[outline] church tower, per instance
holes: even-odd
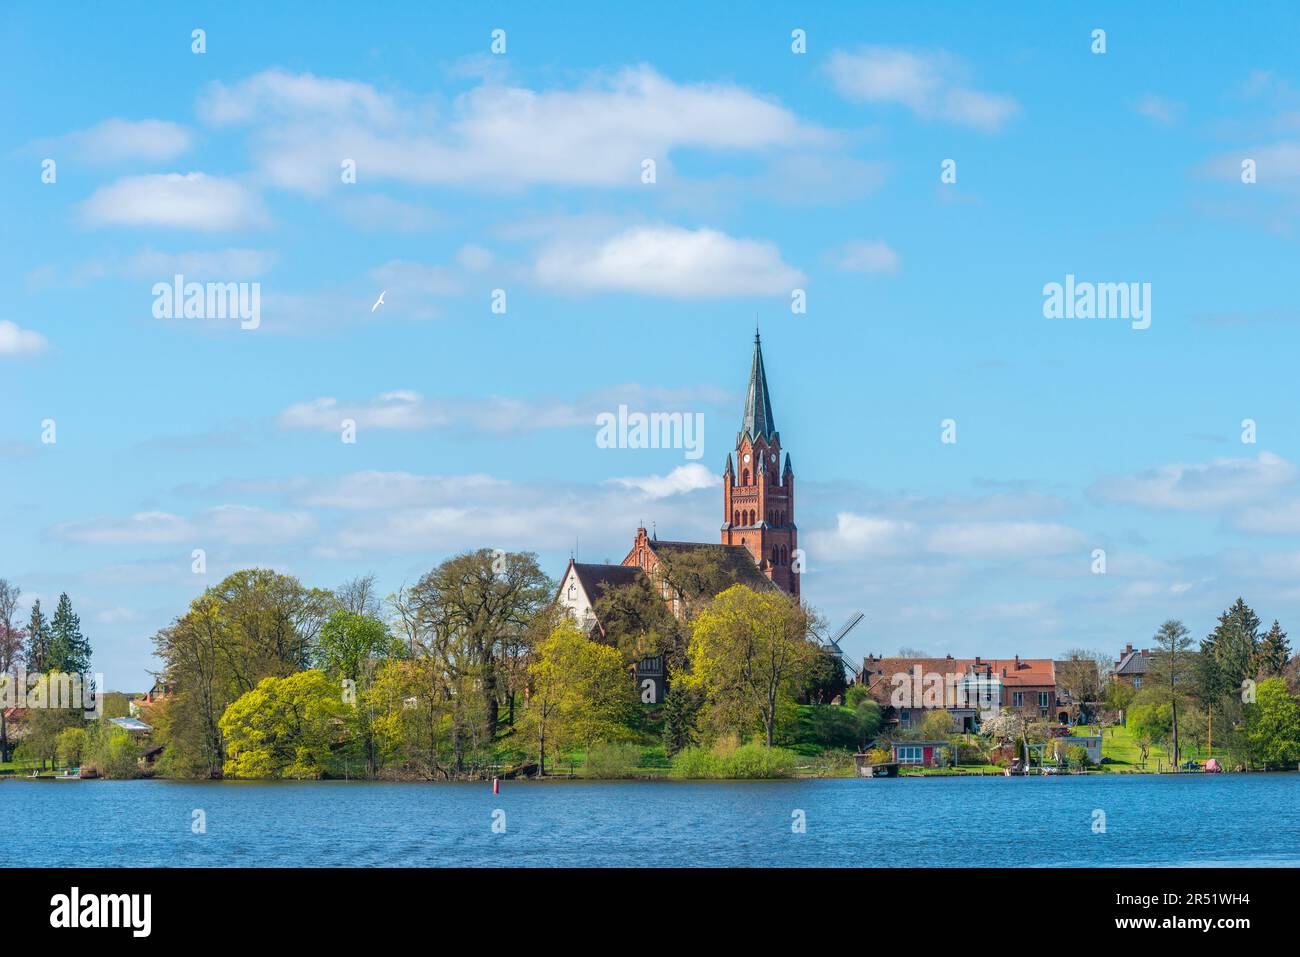
[[[721,530],[721,542],[725,545],[741,545],[748,549],[764,574],[789,594],[799,596],[799,575],[793,566],[797,544],[797,530],[794,517],[794,476],[788,452],[782,460],[781,438],[775,428],[759,337],[756,331],[752,364],[740,431],[736,437],[735,462],[728,454],[724,474],[724,523]]]

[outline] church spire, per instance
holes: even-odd
[[[774,422],[761,350],[761,339],[756,329],[753,359],[742,422],[741,435],[749,435],[752,440],[761,437],[770,442],[775,432]]]

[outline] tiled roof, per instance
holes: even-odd
[[[1125,655],[1115,670],[1115,674],[1132,675],[1143,675],[1148,673],[1152,659],[1149,651],[1133,650]]]
[[[879,701],[887,701],[893,686],[890,677],[895,674],[911,672],[918,665],[922,674],[963,675],[968,673],[987,674],[998,678],[1004,687],[1044,687],[1056,684],[1054,662],[1050,659],[995,659],[911,657],[885,657],[877,659],[868,659],[865,664],[871,671],[866,677],[868,684],[878,681],[871,689],[871,695]]]

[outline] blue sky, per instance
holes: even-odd
[[[158,12],[6,6],[0,50],[22,93],[4,104],[5,299],[0,306],[0,574],[48,604],[69,591],[110,687],[145,687],[153,633],[229,570],[261,563],[325,587],[373,571],[386,592],[467,547],[531,548],[557,577],[575,544],[582,560],[621,560],[641,519],[667,537],[716,541],[721,512],[718,476],[738,425],[755,317],[760,317],[777,424],[796,467],[805,597],[832,619],[867,612],[849,650],[1031,656],[1144,643],[1167,616],[1202,634],[1238,593],[1285,628],[1300,609],[1300,484],[1292,369],[1300,319],[1293,282],[1300,189],[1300,94],[1292,41],[1299,16],[1282,3],[1240,10],[1180,4],[999,7],[827,4],[815,12],[696,4],[578,5],[336,5],[236,5]],[[1043,286],[1065,278],[1152,284],[1152,326],[1135,331],[1126,320],[1043,318]],[[153,286],[179,272],[195,282],[260,282],[261,323],[153,318]],[[705,452],[597,448],[595,415],[618,408],[704,413]],[[207,575],[191,573],[192,549],[206,549]],[[356,444],[340,441],[342,418],[358,421]],[[943,160],[956,160],[957,183],[940,183]],[[791,313],[794,288],[806,290],[807,313]],[[1245,158],[1256,160],[1258,182],[1240,182]],[[807,53],[791,52],[793,29],[806,30]],[[492,30],[505,30],[506,53],[490,52]],[[957,421],[957,443],[939,441],[947,418]],[[206,30],[206,53],[191,52],[193,29]],[[1106,574],[1092,574],[1095,548],[1106,549]],[[494,289],[506,291],[506,314],[490,310]],[[1241,442],[1245,418],[1256,421],[1257,442]]]

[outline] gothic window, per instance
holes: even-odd
[[[568,590],[568,600],[574,600],[576,596],[576,587],[574,583],[570,583]]]
[[[742,469],[742,480],[741,484],[745,486],[749,485],[749,476],[750,474],[748,469]]]
[[[771,564],[775,565],[779,564],[779,551],[777,546],[773,546],[771,553]]]
[[[733,524],[740,525],[741,523],[739,510],[734,510],[733,515]]]

